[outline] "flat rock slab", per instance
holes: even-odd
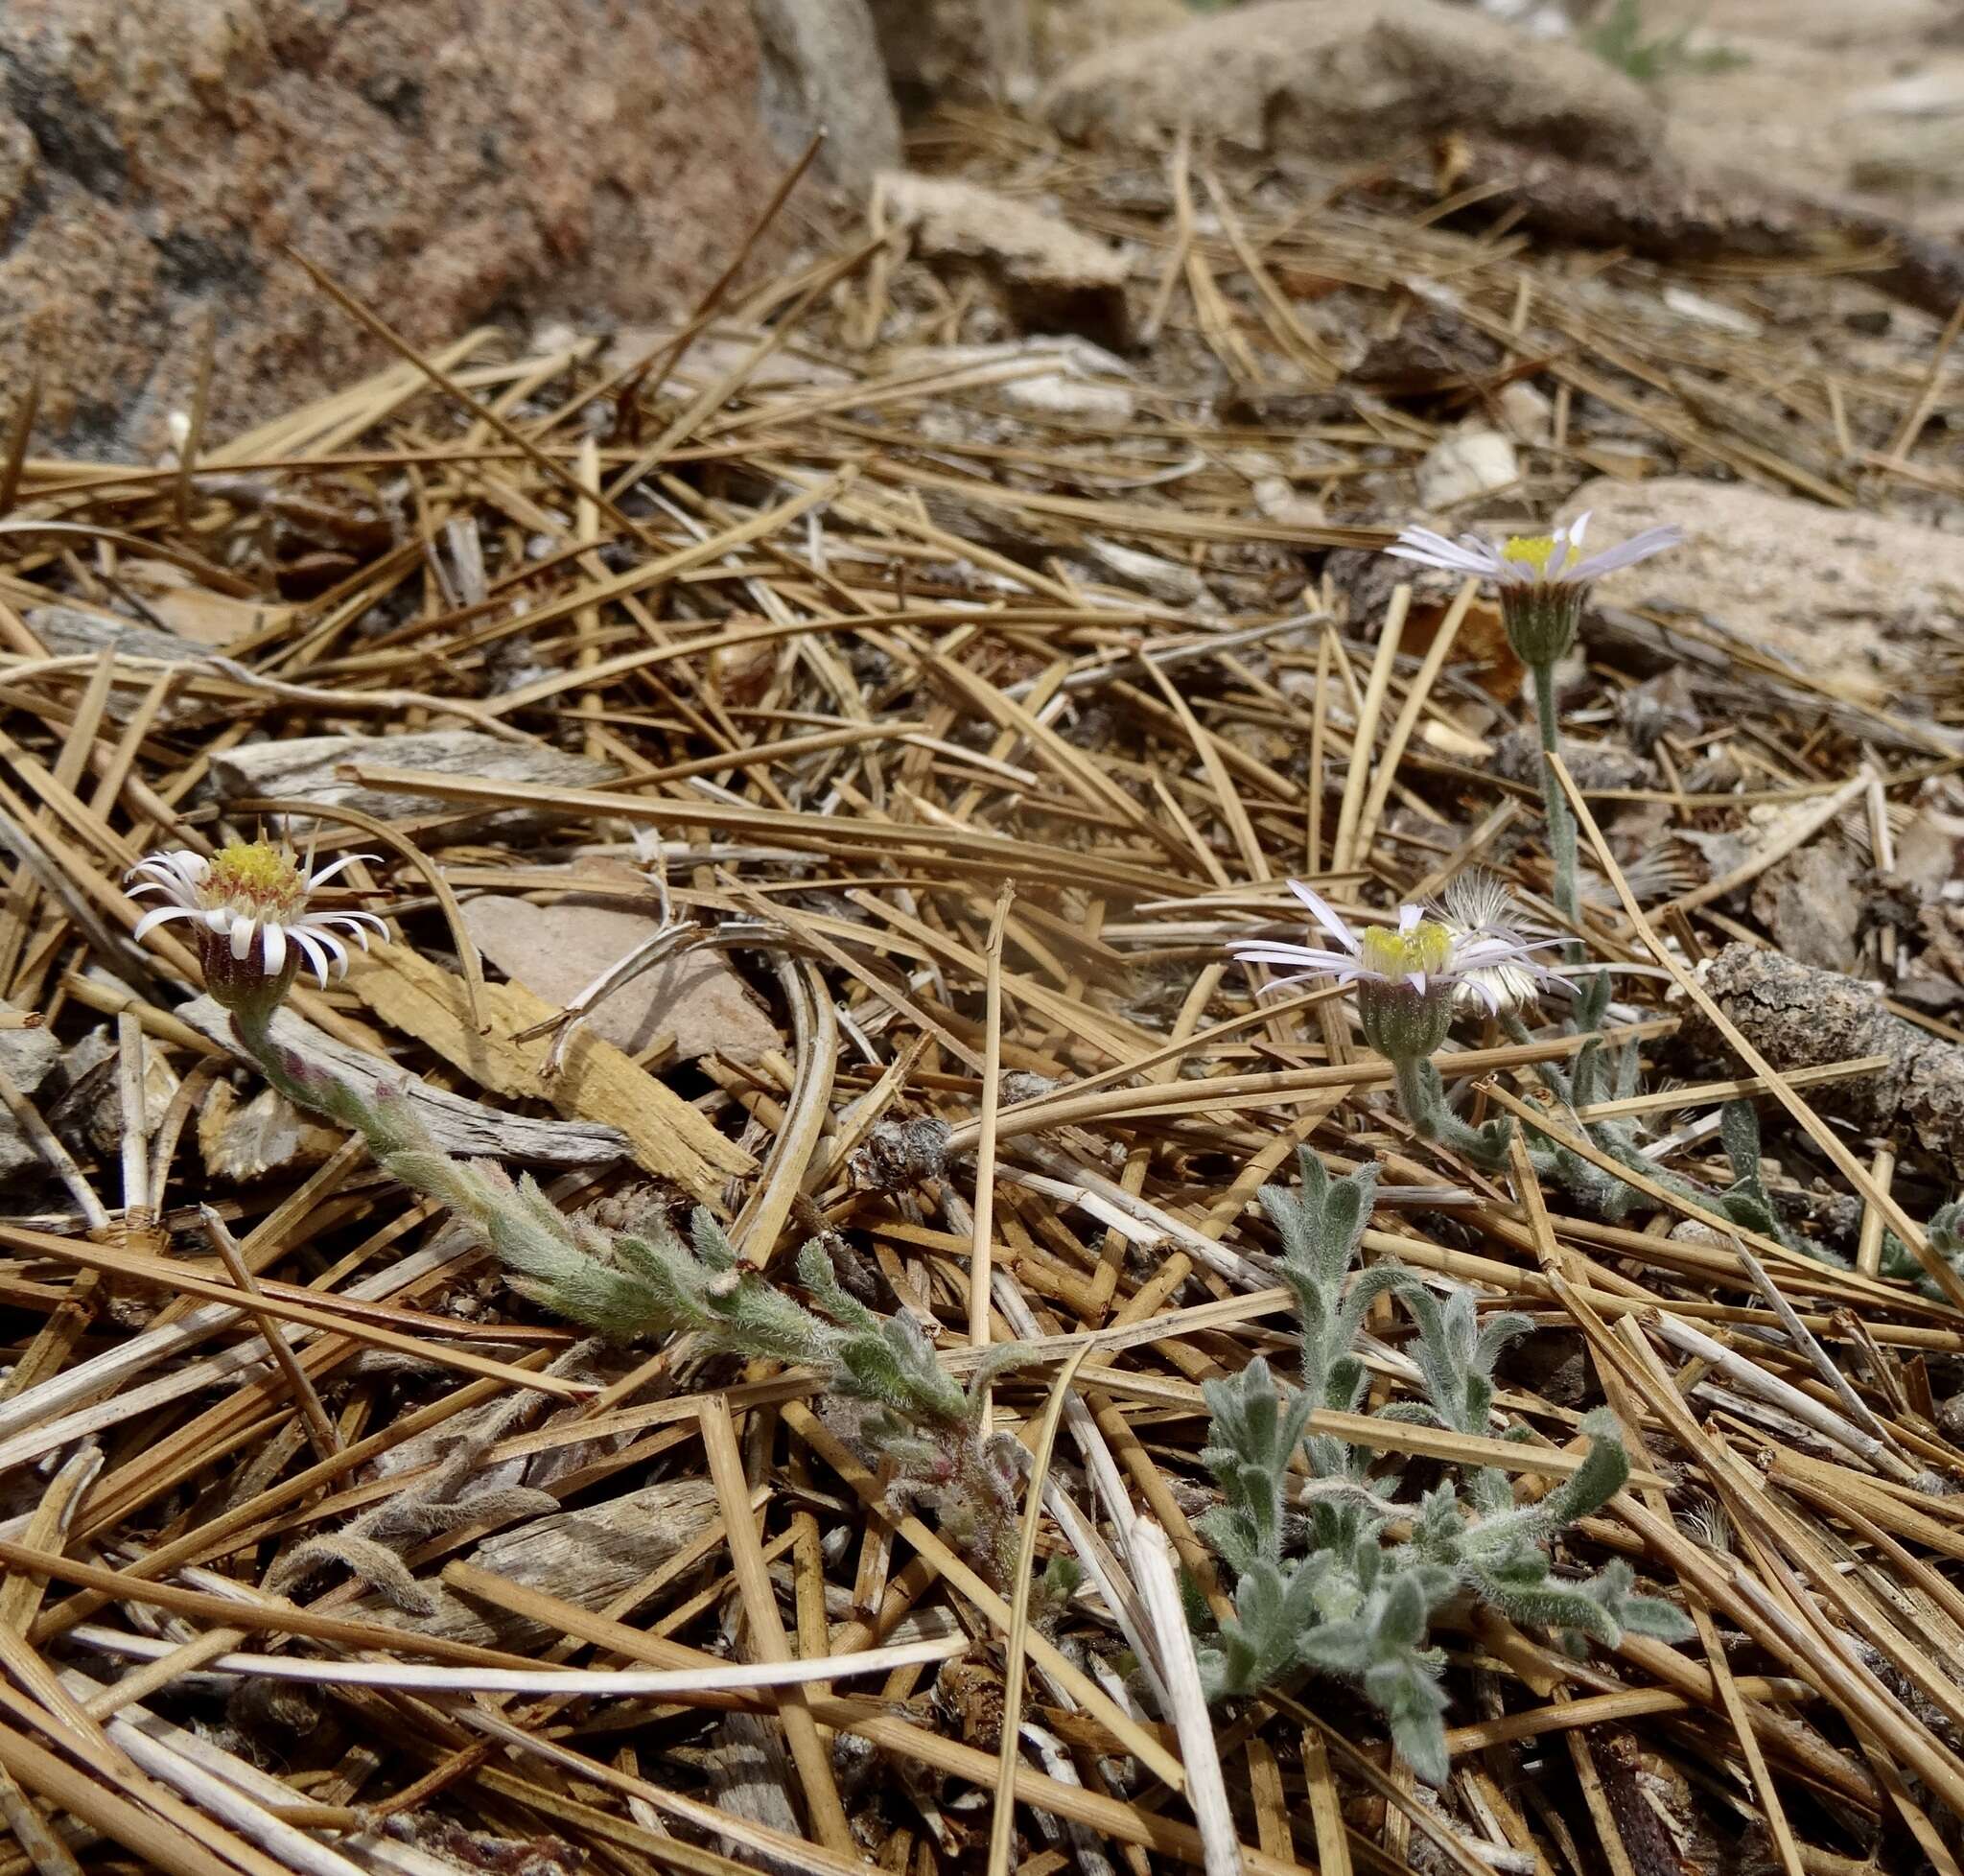
[[[1049,87],[1042,108],[1060,133],[1081,142],[1133,147],[1163,145],[1189,123],[1197,151],[1215,141],[1258,153],[1292,152],[1348,163],[1371,160],[1459,128],[1620,168],[1641,166],[1662,136],[1662,118],[1635,82],[1577,45],[1531,38],[1516,28],[1443,0],[1270,0],[1217,12],[1172,30],[1108,45],[1066,67]]]
[[[620,773],[616,764],[545,745],[514,742],[475,730],[443,730],[377,737],[331,735],[245,744],[213,758],[212,783],[222,802],[261,797],[352,809],[386,821],[445,812],[456,807],[432,797],[370,790],[338,773],[342,764],[357,762],[493,781],[565,787],[592,787]],[[489,817],[482,825],[509,825],[527,811],[517,809]]]
[[[1601,478],[1578,490],[1558,517],[1565,524],[1586,509],[1593,512],[1585,547],[1603,549],[1650,526],[1674,523],[1685,530],[1685,546],[1601,580],[1596,595],[1603,604],[1642,605],[1706,622],[1742,646],[1807,677],[1843,681],[1875,705],[1894,707],[1907,685],[1924,690],[1930,650],[1964,625],[1964,539],[1909,522],[1841,510],[1760,489],[1687,479],[1663,479],[1634,483]]]
[[[783,1048],[784,1040],[727,960],[717,951],[698,950],[658,963],[600,1002],[586,1026],[630,1055],[638,1055],[665,1032],[673,1037],[675,1054],[688,1061],[714,1053],[741,1063]],[[490,961],[547,1003],[564,1006],[617,962],[654,936],[661,926],[652,916],[575,899],[542,906],[519,898],[484,896],[471,900],[462,907],[466,930]]]

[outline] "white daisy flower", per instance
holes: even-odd
[[[1509,536],[1497,545],[1469,533],[1456,543],[1429,529],[1415,527],[1404,529],[1386,553],[1422,565],[1488,578],[1505,587],[1584,584],[1683,543],[1683,530],[1675,525],[1653,527],[1610,549],[1585,558],[1579,551],[1591,513],[1585,511],[1570,526],[1544,536]]]
[[[1491,579],[1497,587],[1508,634],[1518,656],[1531,665],[1555,662],[1572,645],[1589,584],[1605,575],[1638,563],[1684,542],[1683,530],[1675,525],[1653,526],[1611,549],[1584,557],[1580,548],[1590,516],[1586,511],[1566,528],[1539,536],[1510,535],[1497,544],[1469,533],[1455,542],[1426,528],[1407,528],[1386,551],[1389,555],[1423,566]]]
[[[1312,887],[1293,880],[1290,886],[1333,944],[1320,947],[1259,939],[1238,941],[1228,948],[1238,959],[1331,978],[1340,985],[1356,988],[1366,1041],[1380,1053],[1395,1059],[1431,1055],[1444,1043],[1456,1003],[1465,998],[1495,1012],[1536,995],[1553,974],[1533,954],[1555,941],[1528,941],[1513,931],[1458,926],[1414,903],[1400,906],[1395,926],[1351,927]]]
[[[335,927],[342,927],[366,950],[366,926],[386,935],[383,920],[359,909],[310,910],[309,900],[323,884],[356,860],[376,856],[351,855],[318,871],[263,841],[231,843],[209,859],[188,849],[151,856],[132,868],[129,877],[142,882],[126,887],[131,897],[159,892],[167,902],[148,910],[134,929],[139,941],[154,927],[177,919],[193,922],[208,990],[230,1008],[242,997],[263,1002],[269,990],[281,997],[304,960],[325,989],[330,975],[345,973],[349,952]]]

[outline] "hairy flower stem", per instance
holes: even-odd
[[[1438,1143],[1489,1171],[1505,1163],[1510,1128],[1504,1122],[1477,1128],[1462,1120],[1448,1104],[1438,1073],[1430,1057],[1393,1057],[1396,1092],[1401,1111],[1419,1137]]]
[[[1541,776],[1550,847],[1555,868],[1555,901],[1561,917],[1573,926],[1579,926],[1579,903],[1577,881],[1577,830],[1574,816],[1550,759],[1559,752],[1560,739],[1555,692],[1555,667],[1552,661],[1531,666],[1540,744],[1543,755]],[[1569,946],[1570,962],[1579,961],[1579,946]]]
[[[798,1255],[797,1279],[822,1315],[756,1271],[744,1269],[711,1212],[697,1209],[688,1246],[661,1219],[617,1233],[562,1214],[528,1177],[514,1181],[493,1161],[460,1161],[440,1150],[420,1123],[405,1090],[383,1087],[368,1093],[282,1046],[271,1035],[269,1008],[236,1010],[233,1033],[278,1093],[362,1137],[380,1168],[409,1189],[440,1203],[473,1229],[521,1292],[554,1313],[620,1340],[653,1332],[691,1335],[700,1348],[815,1369],[830,1393],[861,1403],[857,1441],[879,1466],[896,1511],[922,1502],[935,1510],[944,1535],[1000,1591],[1012,1584],[1021,1543],[1016,1490],[1021,1450],[1012,1434],[991,1430],[985,1413],[992,1379],[1017,1361],[1017,1344],[998,1344],[965,1390],[941,1368],[929,1340],[909,1315],[878,1318],[842,1287],[824,1245],[814,1238]],[[1039,1586],[1040,1609],[1069,1591],[1068,1573],[1052,1569]]]
[[[411,1141],[385,1112],[385,1106],[329,1070],[311,1067],[295,1073],[300,1059],[272,1039],[269,1012],[254,1009],[235,1012],[232,1028],[277,1092],[295,1105],[360,1135],[379,1167],[411,1189],[465,1216],[488,1244],[498,1244],[497,1221],[510,1195],[477,1164],[460,1161],[429,1147],[423,1139]]]
[[[289,1072],[286,1053],[270,1033],[271,1010],[256,1009],[234,1013],[231,1025],[235,1037],[254,1059],[272,1087],[285,1098],[309,1111],[323,1112],[317,1093]]]
[[[232,1030],[277,1092],[299,1108],[318,1114],[361,1134],[373,1158],[386,1168],[400,1144],[369,1100],[339,1077],[321,1069],[303,1075],[294,1073],[297,1058],[274,1040],[270,1032],[271,1010],[252,1009],[233,1013]],[[451,1204],[453,1196],[448,1188],[438,1191],[411,1177],[403,1181],[426,1195]]]

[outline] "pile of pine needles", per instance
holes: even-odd
[[[1846,1265],[1703,1230],[1665,1187],[1616,1226],[1414,1139],[1340,997],[1301,986],[1259,999],[1223,945],[1295,922],[1290,877],[1360,912],[1428,895],[1477,861],[1553,919],[1534,779],[1500,764],[1519,682],[1485,604],[1396,590],[1373,551],[1415,512],[1413,471],[1448,423],[1530,382],[1554,412],[1516,508],[1544,514],[1590,472],[1724,473],[1841,507],[1959,493],[1931,437],[1957,412],[1926,339],[1854,375],[1810,344],[1658,317],[1659,270],[1532,251],[1501,213],[1466,233],[1345,181],[1289,204],[1183,151],[1166,168],[1060,154],[1019,124],[949,119],[926,154],[1129,245],[1138,347],[1127,360],[1014,331],[987,275],[940,271],[881,224],[662,334],[511,347],[490,331],[419,356],[322,283],[392,354],[374,378],[230,440],[188,431],[160,466],[40,459],[18,423],[0,492],[0,988],[63,1056],[39,1093],[0,1081],[29,1167],[0,1235],[0,1797],[14,1871],[849,1870],[1590,1871],[1953,1869],[1964,1810],[1963,1453],[1946,1432],[1964,1314],[1878,1266],[1884,1217],[1949,1195],[1900,1138],[1838,1140],[1799,1080],[1707,1054],[1700,1077],[1621,1104],[1677,1116],[1676,1164],[1707,1169],[1718,1103],[1759,1097],[1773,1182]],[[1385,1173],[1368,1250],[1538,1323],[1506,1366],[1493,1440],[1360,1419],[1396,1462],[1502,1464],[1529,1497],[1576,1466],[1581,1415],[1607,1403],[1639,1466],[1625,1493],[1563,1540],[1579,1564],[1621,1556],[1695,1615],[1699,1640],[1575,1654],[1487,1614],[1448,1634],[1452,1781],[1419,1789],[1358,1698],[1311,1680],[1221,1715],[1142,1700],[1127,1650],[1182,1658],[1173,1561],[1224,1607],[1204,1544],[1203,1383],[1287,1347],[1254,1195],[1303,1145]],[[747,1261],[781,1272],[814,1231],[852,1247],[881,1307],[914,1309],[958,1372],[971,1346],[1021,1339],[1040,1357],[997,1384],[994,1419],[1032,1447],[1030,1556],[1075,1553],[1088,1583],[1052,1635],[886,1493],[814,1407],[811,1376],[586,1344],[509,1290],[485,1254],[345,1143],[262,1101],[166,929],[134,947],[129,864],[267,824],[366,858],[343,877],[392,940],[294,1011],[342,1050],[427,1085],[480,1150],[533,1160],[563,1208],[711,1204]],[[1671,1073],[1691,1002],[1655,960],[1763,938],[1742,889],[1808,840],[1864,841],[1875,864],[1952,754],[1934,727],[1744,657],[1693,624],[1673,639],[1729,698],[1723,717],[1678,735],[1667,787],[1583,789],[1598,817],[1737,832],[1766,806],[1808,808],[1715,894],[1652,864],[1637,895],[1605,838],[1579,937],[1623,975],[1617,1030]],[[621,1046],[479,959],[470,901],[639,914],[652,948],[713,937],[782,1043],[748,1054]],[[1476,349],[1366,387],[1328,341],[1327,301],[1392,342],[1447,293]],[[1469,1023],[1445,1067],[1490,1114],[1520,1106],[1570,1037],[1509,1044]],[[1776,262],[1699,272],[1697,293],[1859,301],[1859,284]],[[231,766],[262,744],[325,737],[336,787],[261,796]],[[1571,715],[1602,726],[1638,675],[1602,651]],[[1377,1399],[1410,1390],[1400,1316],[1383,1313],[1369,1353]],[[415,730],[500,758],[430,769],[377,739]],[[1717,790],[1682,784],[1721,742],[1746,752]]]

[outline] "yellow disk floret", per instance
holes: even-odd
[[[1373,973],[1394,981],[1420,975],[1434,976],[1445,969],[1452,953],[1452,935],[1445,926],[1434,921],[1423,921],[1403,931],[1372,926],[1360,933],[1360,961]]]
[[[1566,558],[1566,547],[1552,536],[1515,536],[1507,538],[1502,549],[1502,559],[1521,563],[1533,569],[1537,576],[1546,577],[1552,573],[1551,562],[1556,559],[1558,544],[1563,548],[1562,557]]]
[[[246,842],[233,841],[221,850],[211,860],[206,888],[215,899],[225,902],[242,902],[270,909],[296,904],[305,899],[305,882],[290,856],[264,841]]]

